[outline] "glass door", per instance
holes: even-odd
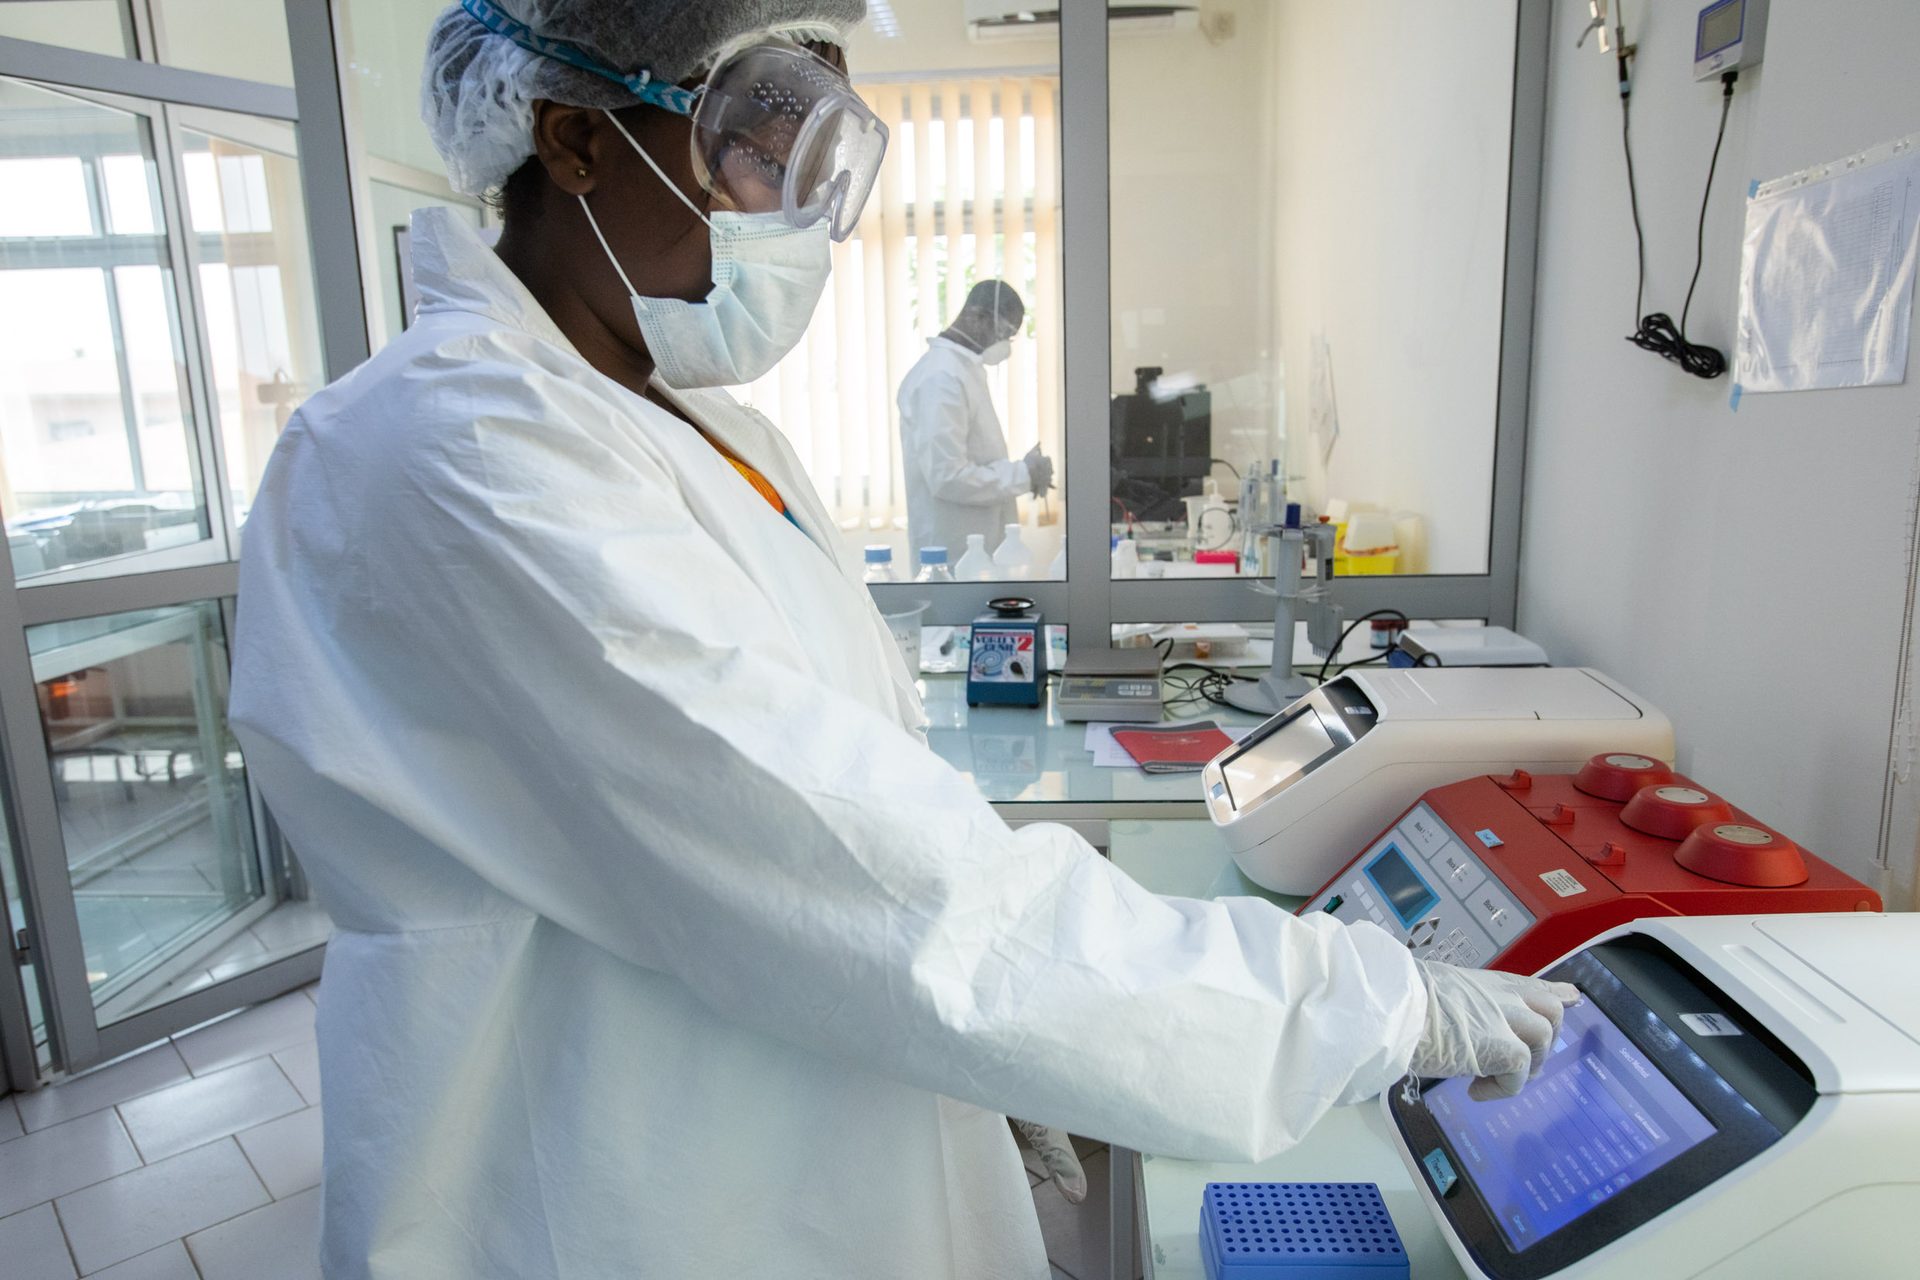
[[[244,766],[225,720],[227,660],[224,626],[217,604],[199,603],[33,627],[27,632],[38,702],[66,853],[66,865],[86,960],[88,987],[99,1022],[109,1024],[206,985],[263,949],[249,929],[274,907],[249,807]]]
[[[1,44],[0,107],[0,304],[0,503],[9,543],[0,571],[0,734],[4,734],[8,967],[0,975],[0,1053],[14,1086],[81,1069],[315,978],[329,927],[255,793],[225,716],[239,536],[268,452],[297,403],[325,381],[310,231],[289,91],[233,90],[187,75],[182,101],[129,98],[98,82],[55,86],[28,81]]]

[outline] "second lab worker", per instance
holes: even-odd
[[[966,551],[968,534],[980,534],[989,554],[1000,544],[1006,524],[1018,523],[1017,498],[1045,493],[1052,483],[1053,465],[1036,444],[1021,460],[1012,459],[990,393],[986,368],[1004,361],[1025,317],[1025,306],[1017,292],[1001,280],[988,280],[975,285],[951,326],[928,342],[928,348],[903,380],[897,394],[908,510],[909,545],[915,556],[924,547],[945,547],[952,563]]]
[[[788,442],[716,388],[751,379],[797,341],[825,283],[831,236],[850,234],[880,158],[874,146],[801,156],[802,138],[877,139],[837,51],[859,0],[464,0],[435,23],[426,75],[427,114],[457,187],[504,190],[505,230],[497,250],[443,209],[415,215],[413,245],[423,304],[413,327],[300,409],[274,452],[243,547],[231,710],[249,766],[336,925],[319,994],[318,1044],[325,1108],[322,1271],[331,1280],[583,1280],[775,1275],[803,1280],[1045,1280],[1050,1271],[1006,1112],[1173,1156],[1260,1158],[1293,1142],[1331,1106],[1371,1097],[1405,1073],[1494,1076],[1515,1089],[1550,1043],[1568,987],[1420,962],[1380,928],[1293,917],[1261,899],[1199,901],[1148,894],[1062,825],[1007,826],[972,784],[927,748],[915,687]]]

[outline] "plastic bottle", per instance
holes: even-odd
[[[1121,538],[1116,540],[1111,553],[1111,577],[1115,579],[1131,579],[1139,576],[1139,562],[1138,547],[1132,539]]]
[[[871,544],[866,546],[864,554],[865,562],[864,582],[869,583],[890,583],[898,581],[892,566],[892,551],[890,546],[882,544]]]
[[[962,581],[987,581],[993,576],[993,563],[984,546],[984,534],[968,534],[967,547],[953,571],[956,579]]]
[[[1004,525],[1004,539],[993,554],[992,561],[997,577],[1004,579],[1024,579],[1030,576],[1032,565],[1032,556],[1021,535],[1019,525],[1014,523]]]
[[[924,547],[919,550],[921,568],[914,581],[921,583],[943,583],[956,581],[954,575],[948,567],[947,558],[947,549],[943,547]]]

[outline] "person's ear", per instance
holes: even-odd
[[[533,104],[535,157],[545,170],[550,181],[564,193],[573,197],[590,193],[596,184],[594,164],[597,139],[593,117],[598,113],[592,109],[566,105],[539,99]]]

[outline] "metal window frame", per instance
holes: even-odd
[[[984,610],[988,599],[1013,594],[1030,597],[1049,619],[1066,620],[1073,648],[1106,648],[1113,624],[1132,622],[1262,622],[1272,618],[1271,602],[1242,579],[1111,580],[1108,547],[1111,247],[1110,199],[1109,47],[1106,0],[1062,0],[1060,33],[1061,229],[1063,264],[1067,582],[878,585],[871,590],[883,609],[898,609],[910,600],[931,599],[927,622],[964,625]],[[1351,616],[1377,608],[1398,608],[1415,617],[1477,619],[1511,627],[1516,615],[1546,103],[1551,7],[1513,0],[1516,9],[1504,271],[1487,572],[1479,574],[1339,578],[1333,594]]]
[[[194,108],[291,123],[295,129],[326,373],[336,379],[368,355],[360,269],[332,0],[285,0],[297,90],[0,36],[0,74],[136,113],[148,122],[166,228],[189,403],[196,419],[194,455],[204,488],[213,540],[195,553],[157,552],[18,583],[9,557],[0,556],[0,776],[7,792],[6,821],[20,890],[27,910],[34,967],[55,1074],[90,1066],[244,1005],[271,997],[318,977],[324,953],[318,946],[100,1027],[86,980],[86,963],[27,640],[27,628],[47,623],[213,600],[230,641],[238,579],[238,543],[223,440],[212,412],[212,383],[198,280],[189,249],[179,131]],[[12,1088],[39,1084],[42,1071],[19,983],[0,973],[0,1058]],[[283,842],[255,788],[249,785],[249,808],[263,873],[284,886],[290,873]],[[154,56],[154,28],[147,0],[130,0],[121,9],[137,58]]]

